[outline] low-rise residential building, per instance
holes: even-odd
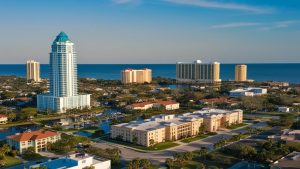
[[[236,97],[251,96],[259,96],[267,94],[267,89],[255,87],[256,88],[252,87],[248,87],[250,88],[237,89],[233,90],[230,91],[230,97]]]
[[[291,112],[292,112],[292,108],[283,106],[279,107],[278,108],[278,112],[288,112],[286,113]]]
[[[75,153],[77,154],[72,154],[67,156],[52,160],[47,161],[39,164],[31,165],[29,168],[31,169],[41,167],[45,167],[48,169],[82,169],[86,167],[92,167],[95,169],[111,169],[111,161],[109,160],[94,156],[88,154],[80,153]]]
[[[157,143],[168,141],[172,141],[188,137],[197,135],[200,131],[200,127],[204,125],[205,130],[209,132],[214,132],[227,125],[242,123],[243,117],[243,110],[232,110],[234,111],[215,109],[204,109],[202,110],[191,113],[187,113],[179,115],[159,115],[143,121],[134,121],[127,123],[118,124],[111,127],[111,138],[115,139],[119,139],[125,141],[145,146],[150,146]]]
[[[285,82],[275,81],[268,81],[265,83],[269,86],[285,87],[288,87],[289,86],[289,82]]]
[[[238,102],[238,101],[233,99],[229,97],[219,97],[221,98],[216,98],[202,99],[198,101],[201,103],[207,105],[212,105],[216,103],[224,103],[228,104],[232,106],[237,104]]]
[[[153,108],[154,103],[152,102],[143,102],[141,103],[136,103],[126,106],[126,109],[141,110],[145,110]]]
[[[281,134],[276,135],[272,135],[268,136],[268,138],[280,141],[291,142],[296,142],[300,143],[300,130],[296,130],[284,129]]]
[[[46,130],[38,130],[36,131],[20,133],[6,137],[7,143],[8,143],[10,147],[14,148],[21,153],[23,153],[23,151],[30,147],[32,147],[34,148],[36,153],[43,151],[47,151],[47,144],[49,143],[53,143],[61,139],[61,134],[57,132]]]
[[[157,107],[162,107],[166,110],[176,110],[180,108],[180,104],[177,102],[172,100],[169,100],[165,101],[159,101],[155,104],[159,106]]]
[[[270,169],[295,169],[299,168],[300,164],[300,152],[295,151],[282,158],[277,161],[275,161],[272,165],[271,163]]]
[[[158,100],[149,102],[136,103],[126,106],[127,109],[140,110],[147,110],[147,109],[163,107],[166,110],[175,110],[180,108],[180,104],[179,103],[172,100],[165,100],[167,101],[161,100]]]
[[[6,124],[8,121],[8,117],[6,115],[0,114],[0,124]]]

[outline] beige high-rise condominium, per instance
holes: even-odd
[[[150,69],[146,69],[147,68],[143,69],[137,70],[132,69],[128,69],[124,70],[121,71],[121,80],[123,84],[136,83],[151,83],[152,79],[152,70]]]
[[[41,80],[40,77],[40,63],[33,60],[29,60],[28,62],[27,60],[27,81],[31,81],[38,82]]]
[[[243,64],[239,65],[236,65],[235,68],[235,81],[240,82],[247,81],[247,65]]]
[[[176,78],[177,82],[182,83],[214,83],[219,82],[221,81],[220,76],[220,63],[216,62],[210,63],[203,63],[199,60],[196,61],[191,63],[178,62],[176,65]]]

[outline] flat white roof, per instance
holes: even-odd
[[[243,111],[241,110],[231,110],[211,109],[201,109],[203,110],[192,112],[194,113],[186,113],[179,115],[162,115],[152,116],[150,119],[146,119],[142,121],[133,121],[128,123],[124,123],[116,125],[114,126],[130,128],[136,130],[146,131],[150,131],[155,130],[161,128],[165,128],[166,126],[179,125],[187,122],[192,121],[203,118],[206,118],[211,116],[224,114],[231,113],[239,111]]]

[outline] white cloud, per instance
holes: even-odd
[[[266,23],[256,22],[238,22],[228,23],[216,25],[211,26],[210,28],[215,29],[221,29],[232,28],[249,27],[256,27],[258,30],[265,31],[276,29],[280,29],[287,28],[291,26],[293,26],[300,23],[300,20],[287,20],[285,21],[278,21]]]
[[[248,5],[243,4],[231,3],[219,2],[215,0],[160,0],[165,2],[172,3],[182,5],[187,5],[200,7],[209,8],[223,9],[232,10],[236,10],[249,12],[258,13],[270,13],[274,12],[274,9],[269,8],[265,8]]]
[[[110,0],[114,3],[119,4],[126,4],[135,2],[138,0]]]
[[[270,24],[263,27],[259,28],[259,30],[266,31],[272,30],[274,29],[278,29],[287,28],[293,25],[298,24],[300,23],[300,21],[298,20],[288,20],[286,21],[280,21],[274,22]]]
[[[232,10],[236,10],[248,12],[257,13],[273,13],[274,11],[274,9],[270,8],[266,8],[253,6],[244,4],[232,3],[221,2],[217,0],[156,0],[159,1],[175,4],[182,5],[197,6],[195,7],[210,8],[221,9]],[[110,0],[114,3],[119,4],[125,4],[134,3],[142,1],[147,1],[145,0]],[[155,1],[153,0],[147,0],[150,1]]]
[[[254,22],[238,22],[236,23],[230,23],[226,24],[216,25],[211,26],[211,28],[215,29],[230,28],[246,27],[250,27],[260,25],[260,23]]]

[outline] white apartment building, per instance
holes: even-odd
[[[75,153],[77,154],[72,154],[67,156],[52,160],[47,161],[43,163],[32,165],[29,168],[31,169],[39,167],[45,167],[48,169],[83,169],[86,167],[94,167],[94,169],[111,169],[111,161],[109,160],[94,156],[88,154],[80,153]]]
[[[230,91],[230,97],[238,97],[251,96],[249,97],[254,96],[259,96],[267,94],[267,89],[262,88],[258,88],[248,87],[250,88],[246,88],[233,90]]]

